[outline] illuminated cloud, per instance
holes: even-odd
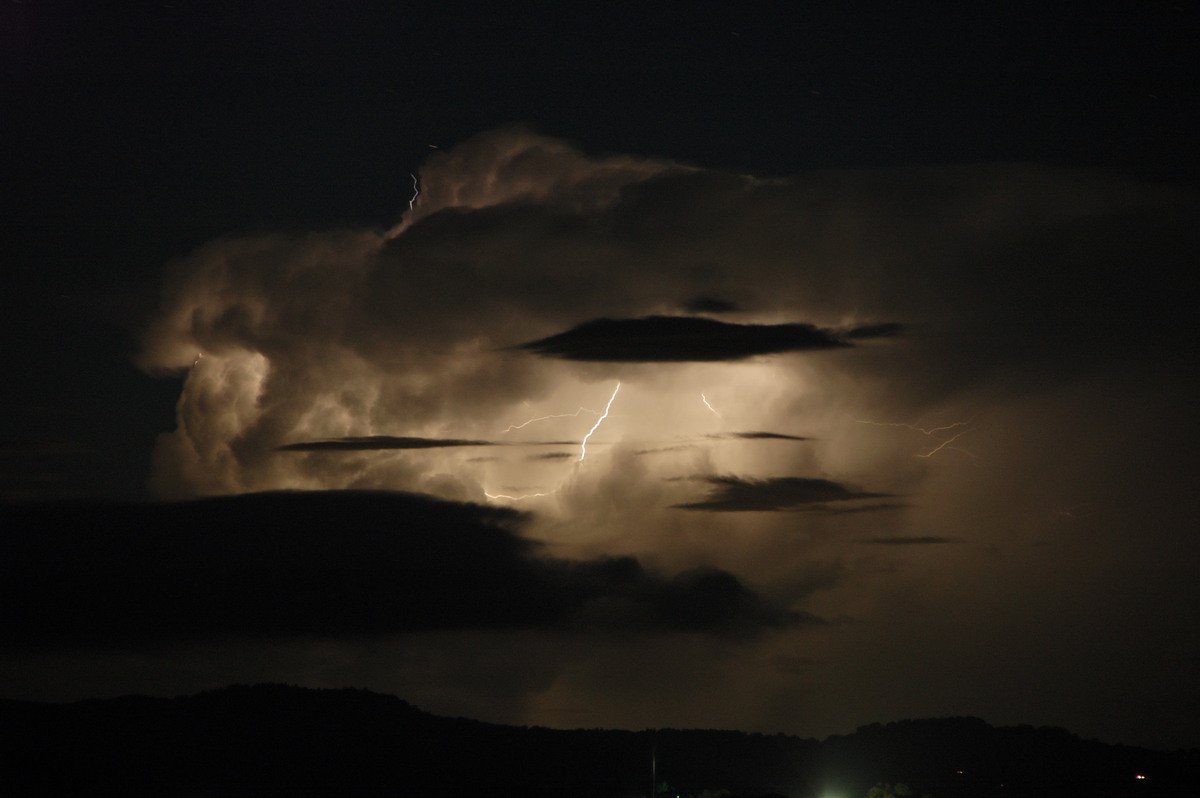
[[[1170,236],[1113,238],[1112,218],[1139,218],[1143,207],[1170,207],[1174,199],[1153,189],[1029,167],[890,170],[769,180],[629,156],[588,157],[562,142],[510,128],[433,153],[419,173],[421,192],[396,228],[218,239],[173,265],[161,309],[146,335],[140,362],[147,371],[184,373],[176,430],[158,440],[152,485],[161,496],[180,497],[275,489],[386,488],[428,491],[453,499],[480,499],[491,484],[533,481],[488,467],[468,468],[450,445],[431,448],[420,462],[404,458],[402,440],[491,441],[500,432],[518,439],[530,418],[557,440],[581,440],[594,417],[566,418],[578,408],[603,408],[607,392],[591,388],[598,379],[625,382],[603,437],[657,447],[721,431],[721,424],[768,430],[798,420],[824,442],[805,463],[763,462],[780,454],[721,454],[715,471],[800,466],[831,474],[884,466],[889,447],[867,448],[868,433],[826,435],[841,411],[863,418],[913,418],[974,402],[972,392],[988,383],[1063,379],[1115,347],[1131,346],[1130,327],[1090,322],[1109,302],[1097,292],[1118,265],[1112,253],[1140,245],[1149,258],[1175,251]],[[688,295],[694,312],[744,311],[739,323],[669,314]],[[918,479],[920,464],[892,460],[885,467],[892,482]],[[306,452],[313,457],[280,457],[280,447]],[[338,462],[317,456],[323,450],[348,454]],[[1048,234],[1064,228],[1069,246]],[[1064,335],[1064,317],[1081,333]],[[359,448],[382,456],[353,456]]]

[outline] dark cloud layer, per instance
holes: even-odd
[[[346,437],[332,440],[310,441],[288,444],[278,447],[278,451],[350,451],[420,449],[448,447],[479,446],[496,445],[492,442],[482,440],[444,439],[404,436],[368,436]]]
[[[376,435],[372,436],[352,436],[328,440],[304,441],[279,446],[275,450],[285,452],[291,451],[310,452],[336,451],[411,450],[465,447],[506,446],[524,446],[528,447],[574,445],[575,441],[538,441],[502,442],[486,440]],[[550,454],[539,456],[548,459],[565,455]]]
[[[828,330],[804,323],[772,324],[738,324],[700,317],[649,316],[629,319],[602,318],[582,323],[562,333],[522,344],[520,348],[542,355],[581,361],[642,362],[695,362],[739,360],[753,356],[788,352],[837,348],[850,346],[844,337]],[[857,337],[877,337],[897,334],[899,325],[873,325]],[[853,337],[855,329],[844,335]]]
[[[886,497],[890,494],[857,491],[830,480],[798,477],[778,477],[759,480],[728,476],[711,476],[704,478],[713,488],[708,498],[702,501],[673,505],[681,509],[725,512],[794,510],[830,502]]]
[[[734,438],[748,440],[775,440],[804,441],[810,439],[805,437],[767,431],[746,431],[744,432],[734,432],[711,436],[711,437]]]
[[[930,545],[961,542],[959,539],[950,537],[928,536],[896,536],[892,537],[874,537],[862,542],[873,545],[897,546],[916,545]]]
[[[570,629],[681,630],[741,635],[812,619],[771,606],[727,572],[706,568],[669,578],[650,573],[633,557],[612,556],[578,562],[540,557],[537,544],[515,534],[523,516],[514,510],[442,501],[409,493],[348,492],[270,493],[162,504],[29,504],[4,506],[0,558],[0,633],[10,647],[108,647],[193,639],[311,635],[354,636],[450,629]]]
[[[735,302],[711,296],[698,296],[684,304],[684,309],[690,313],[726,313],[735,312],[741,309]]]

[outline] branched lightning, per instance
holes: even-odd
[[[515,430],[521,429],[530,424],[541,421],[556,418],[577,417],[584,412],[593,414],[599,416],[601,412],[581,407],[572,413],[558,414],[552,414],[530,419],[520,424],[511,425],[502,431],[505,433]]]
[[[720,419],[721,415],[709,402],[706,397],[704,393],[701,393],[701,398],[706,407],[715,415]]]
[[[591,436],[607,417],[612,404],[622,384],[618,381],[601,417],[596,422],[584,437],[581,443],[581,452],[579,462],[582,462],[586,456],[586,445]]]
[[[941,426],[927,428],[908,423],[880,422],[854,418],[854,422],[876,426],[897,427],[913,430],[929,437],[933,437],[939,441],[937,446],[925,453],[915,455],[924,458],[929,458],[943,449],[952,449],[960,452],[975,460],[975,455],[971,452],[960,447],[950,445],[956,440],[966,434],[970,429],[963,429],[948,437],[944,438],[937,434],[964,427],[968,427],[974,419],[956,422]]]
[[[578,408],[575,413],[560,413],[549,415],[542,415],[519,424],[512,425],[504,432],[510,432],[531,424],[535,421],[544,421],[548,419],[555,419],[574,418],[582,413],[593,413],[600,416],[592,426],[580,444],[580,457],[577,462],[583,462],[583,458],[588,456],[588,441],[608,416],[608,410],[610,410],[620,388],[619,381],[616,388],[612,389],[612,396],[608,397],[608,402],[604,407],[604,413],[598,413],[585,407]],[[520,502],[525,499],[532,499],[557,493],[564,488],[560,485],[550,491],[540,491],[533,493],[522,493],[518,496],[514,496],[510,493],[489,493],[485,490],[483,495],[490,499],[507,499],[511,502]]]
[[[972,421],[962,421],[939,427],[926,429],[912,424],[901,423],[878,422],[854,418],[854,422],[877,426],[900,427],[910,429],[919,432],[928,436],[934,435],[935,433],[945,431],[970,424]]]
[[[960,447],[954,447],[949,445],[963,435],[969,430],[962,430],[962,431],[944,440],[937,446],[925,454],[918,454],[917,457],[927,458],[931,457],[939,451],[945,448],[951,448],[964,453],[971,457],[973,460],[976,459],[974,454]]]

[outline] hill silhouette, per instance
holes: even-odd
[[[648,796],[654,777],[659,796],[775,796],[860,798],[876,783],[908,785],[917,796],[1151,796],[1184,794],[1200,772],[1200,751],[1162,752],[1084,741],[1060,728],[996,727],[976,718],[911,720],[861,727],[854,733],[821,740],[714,730],[559,730],[499,725],[429,714],[395,697],[356,689],[320,690],[280,685],[239,686],[178,698],[127,697],[62,704],[0,700],[0,779],[6,795],[405,796]]]

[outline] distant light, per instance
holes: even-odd
[[[1140,774],[1139,774],[1135,776],[1135,779],[1140,780],[1145,780],[1147,776]]]

